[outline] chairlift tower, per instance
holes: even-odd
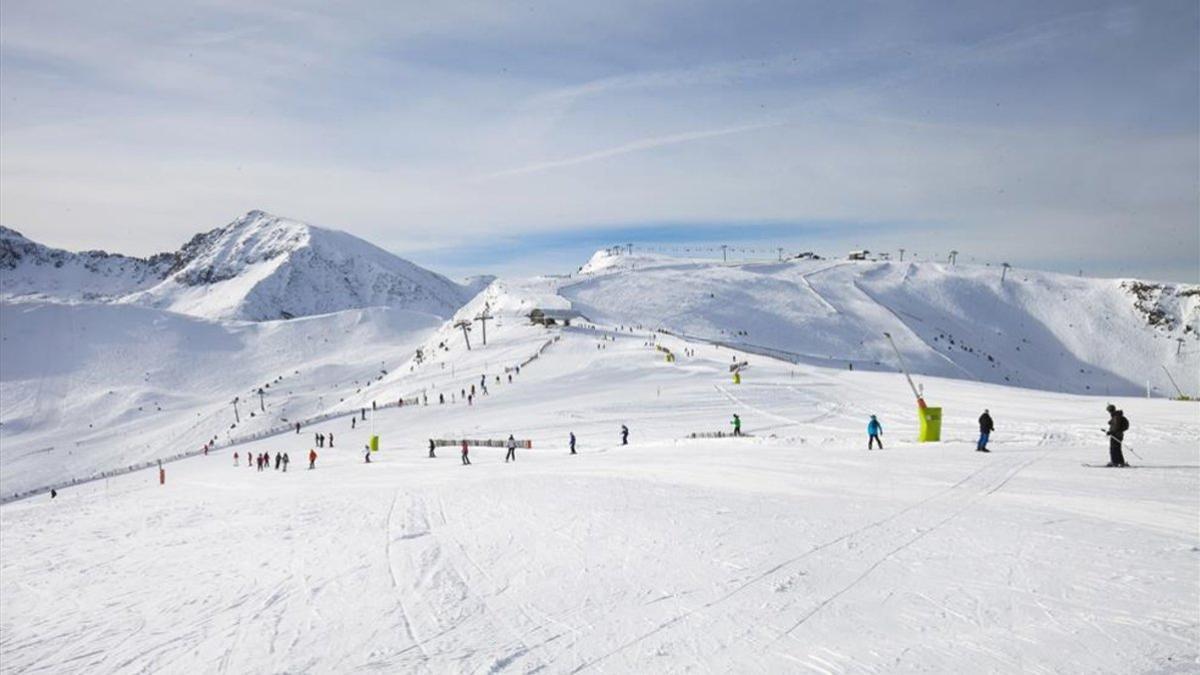
[[[466,345],[468,350],[471,351],[471,345],[469,339],[469,332],[471,329],[471,322],[466,320],[461,320],[454,324],[455,327],[462,329]]]
[[[480,322],[482,327],[482,343],[485,347],[487,343],[486,334],[486,327],[487,321],[492,320],[494,317],[489,313],[490,305],[485,302],[485,307],[479,315],[475,317],[475,320]]]

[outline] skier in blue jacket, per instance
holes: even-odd
[[[867,426],[867,432],[869,436],[868,446],[868,450],[872,449],[872,443],[878,443],[879,449],[883,449],[881,438],[882,432],[882,426],[875,415],[871,415],[870,420]]]

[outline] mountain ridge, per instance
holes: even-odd
[[[426,312],[441,317],[449,316],[473,295],[473,286],[459,284],[346,233],[254,210],[226,225],[194,235],[177,250],[141,258],[103,251],[72,252],[39,244],[10,228],[0,226],[0,298],[63,301],[129,302],[209,318],[259,321],[289,318],[380,305]]]

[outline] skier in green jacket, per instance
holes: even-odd
[[[741,420],[739,414],[734,414],[732,419],[733,431],[733,436],[742,436],[741,427]]]

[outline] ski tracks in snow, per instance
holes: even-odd
[[[520,623],[536,623],[523,608],[516,608],[519,616],[509,617],[508,608],[496,609],[489,597],[497,592],[497,581],[469,555],[459,532],[440,536],[437,529],[458,526],[448,524],[442,502],[438,499],[437,514],[431,514],[428,498],[411,494],[403,497],[398,493],[389,511],[385,528],[385,553],[398,613],[403,622],[408,646],[389,655],[393,658],[420,652],[419,661],[388,662],[372,664],[387,667],[403,666],[410,669],[436,670],[451,662],[468,669],[483,669],[491,673],[500,672],[538,653],[540,645],[557,638],[557,634],[540,644],[529,644],[523,631],[509,622],[513,617]],[[456,559],[475,569],[479,576],[469,575]],[[539,663],[534,669],[542,669],[548,664],[538,656]],[[450,549],[443,545],[443,539],[453,545]]]
[[[572,672],[587,671],[649,639],[690,621],[708,623],[713,619],[707,615],[708,610],[720,607],[723,613],[745,614],[745,625],[762,625],[769,634],[760,646],[765,650],[788,638],[799,641],[797,632],[824,609],[857,587],[875,571],[988,496],[998,491],[1023,470],[1044,457],[1043,453],[1032,457],[1011,458],[992,456],[989,461],[957,482],[891,514],[816,545],[796,556],[780,561],[705,603],[687,610],[602,654],[578,665]],[[837,578],[823,581],[821,587],[834,590],[812,603],[812,598],[794,599],[788,597],[798,579],[810,573],[796,568],[801,563],[818,573],[827,573]],[[775,646],[771,655],[795,662],[797,657]],[[828,672],[831,664],[818,662],[804,664],[819,672]],[[790,623],[772,626],[761,618],[772,615]],[[742,609],[724,606],[735,598]]]

